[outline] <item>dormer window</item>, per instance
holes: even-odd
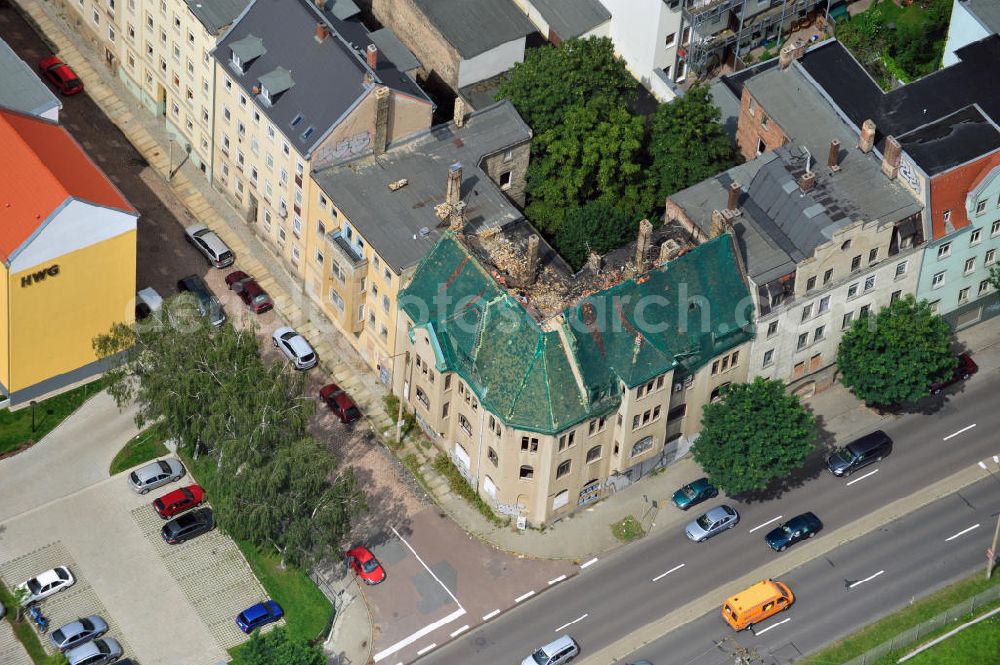
[[[293,87],[294,82],[289,71],[283,68],[279,67],[259,77],[258,83],[259,93],[258,98],[267,104],[272,105],[277,103],[283,93]]]
[[[241,74],[245,73],[254,60],[266,53],[262,39],[249,33],[247,36],[230,44],[231,58],[231,67]]]

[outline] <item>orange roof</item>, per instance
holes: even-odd
[[[0,259],[5,261],[35,233],[56,209],[72,198],[135,214],[135,210],[102,171],[87,155],[71,135],[61,126],[42,119],[5,110],[0,110],[0,189]]]

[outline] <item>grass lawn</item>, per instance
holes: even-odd
[[[923,9],[915,3],[907,7],[901,7],[892,0],[882,0],[876,4],[882,11],[884,18],[884,24],[893,23],[897,25],[907,24],[916,25],[922,25],[927,19],[927,11]]]
[[[40,440],[92,396],[104,388],[103,380],[95,381],[37,403],[33,410],[30,406],[15,411],[5,410],[0,411],[0,455],[16,451]],[[33,424],[32,411],[34,411],[34,429]]]
[[[997,614],[956,634],[908,661],[912,665],[995,665],[1000,662],[1000,614]]]
[[[154,425],[146,429],[131,440],[117,453],[110,466],[109,472],[112,476],[147,461],[166,456],[169,452],[163,443],[164,437],[158,427]]]
[[[801,661],[802,665],[837,665],[848,661],[903,632],[924,622],[990,587],[1000,585],[1000,574],[994,574],[991,580],[987,581],[981,571],[972,576],[942,589],[896,613],[868,626],[863,629]],[[973,663],[985,665],[992,661],[967,661],[969,665]],[[878,662],[896,662],[892,658]]]

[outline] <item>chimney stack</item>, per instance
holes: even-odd
[[[808,192],[813,189],[816,180],[815,173],[811,171],[806,171],[801,177],[799,183],[800,189],[804,192]]]
[[[711,217],[711,221],[709,233],[710,238],[715,238],[729,231],[729,222],[720,210],[713,210]]]
[[[895,179],[897,175],[901,152],[901,146],[898,141],[892,136],[887,136],[883,151],[882,171],[890,180]]]
[[[454,108],[453,117],[454,123],[457,128],[462,128],[464,125],[466,114],[466,105],[464,100],[460,97],[456,97],[454,104]]]
[[[381,86],[375,92],[375,129],[373,141],[373,155],[378,156],[384,153],[387,145],[388,139],[389,104],[390,104],[391,92],[387,86]]]
[[[806,44],[802,39],[797,39],[793,44],[789,44],[779,50],[779,65],[780,69],[785,70],[795,60],[799,59],[804,53],[806,49]]]
[[[828,156],[828,167],[834,170],[839,170],[839,153],[840,143],[838,139],[833,139],[830,144]]]
[[[599,274],[602,266],[602,258],[598,253],[591,251],[588,257],[587,264],[592,274],[597,275]]]
[[[329,31],[327,27],[324,23],[317,23],[314,37],[317,42],[322,43],[329,34]]]
[[[524,265],[524,274],[521,281],[528,285],[534,284],[537,276],[540,240],[537,234],[532,234],[528,239],[526,261]]]
[[[670,260],[673,249],[671,240],[668,239],[661,244],[659,253],[658,264],[662,266]]]
[[[368,67],[373,70],[377,70],[379,50],[375,44],[368,44],[366,51],[366,56]]]
[[[729,187],[728,196],[727,209],[733,211],[737,210],[738,206],[739,198],[742,192],[741,187],[738,183],[732,182]]]
[[[462,172],[462,167],[461,163],[454,163],[449,168],[446,196],[446,203],[453,207],[458,204],[461,198]]]
[[[325,0],[314,0],[314,3],[317,8],[321,10],[325,9]]]
[[[465,219],[464,212],[466,205],[464,201],[459,201],[451,207],[449,215],[449,227],[451,231],[460,232],[464,229]]]
[[[870,153],[875,143],[876,126],[873,120],[869,119],[866,119],[862,126],[858,141],[858,148],[864,153]]]
[[[635,266],[638,272],[644,272],[647,268],[647,257],[650,247],[650,243],[652,231],[652,226],[648,219],[643,219],[640,223],[638,233],[635,260]]]

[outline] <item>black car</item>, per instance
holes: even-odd
[[[790,519],[768,533],[765,537],[767,544],[775,551],[779,552],[801,540],[811,538],[822,529],[823,525],[816,515],[811,512],[806,512]]]
[[[166,523],[161,530],[162,537],[169,544],[178,544],[209,531],[214,527],[214,515],[208,507],[182,514]]]
[[[882,460],[886,456],[891,453],[893,443],[891,439],[885,432],[878,430],[855,440],[830,455],[827,460],[827,467],[834,475],[839,477],[848,476],[859,469]]]

